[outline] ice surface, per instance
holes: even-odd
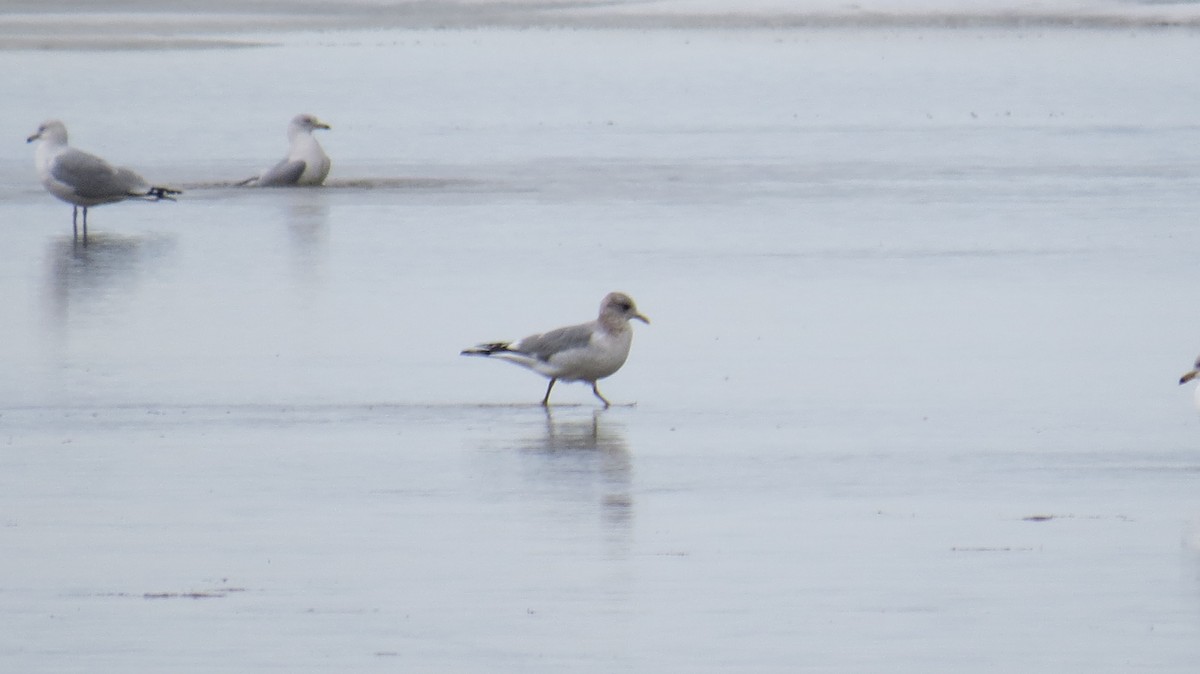
[[[0,387],[0,669],[7,671],[745,671],[1192,672],[1200,654],[1200,420],[1178,378],[1200,351],[1198,190],[1197,33],[1181,30],[958,29],[911,27],[833,30],[390,30],[254,34],[260,49],[154,50],[155,77],[140,49],[5,51],[9,111],[0,125],[14,150],[0,157],[0,235],[3,239]],[[600,412],[586,385],[560,386],[548,416],[528,372],[467,361],[457,351],[478,338],[593,317],[595,299],[620,287],[655,321],[638,329],[629,361],[603,388],[618,407]],[[73,245],[56,202],[38,187],[23,137],[47,116],[60,116],[89,148],[187,190],[169,212],[134,202],[96,210],[87,247]],[[251,191],[226,187],[278,140],[247,133],[304,108],[338,122],[325,145],[338,161],[324,189]]]
[[[211,0],[200,6],[175,0],[109,0],[101,4],[85,0],[10,0],[0,7],[0,49],[121,49],[220,48],[277,42],[278,32],[399,29],[553,28],[558,29],[704,29],[709,30],[826,28],[939,28],[986,27],[1032,30],[1069,27],[1107,30],[1200,27],[1200,3],[1147,0],[928,0],[666,0],[528,0],[512,2],[489,0],[442,0],[381,3],[376,0]]]

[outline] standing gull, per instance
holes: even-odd
[[[649,320],[638,312],[634,301],[624,293],[614,292],[606,295],[600,306],[599,316],[595,321],[556,329],[544,333],[532,335],[515,342],[487,343],[462,351],[462,355],[475,355],[493,357],[515,363],[548,377],[550,381],[541,405],[548,406],[551,389],[558,380],[591,382],[594,395],[608,408],[611,404],[598,390],[597,381],[613,374],[624,364],[629,353],[632,337],[631,320],[636,319],[649,324]]]
[[[289,124],[287,133],[290,146],[288,155],[273,167],[258,175],[241,182],[240,185],[273,186],[316,186],[322,184],[329,172],[332,163],[312,134],[313,130],[322,129],[329,130],[331,126],[308,114],[301,114],[294,117]]]
[[[47,120],[26,142],[41,141],[35,152],[35,166],[42,184],[46,190],[63,201],[73,204],[73,231],[78,239],[78,211],[82,207],[83,242],[87,243],[87,213],[89,207],[131,199],[159,200],[164,199],[173,200],[171,195],[180,194],[179,190],[158,186],[151,186],[137,173],[127,168],[112,166],[100,157],[69,147],[66,126],[60,120]]]

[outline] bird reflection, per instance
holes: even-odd
[[[125,297],[128,293],[116,291],[126,290],[135,283],[140,270],[147,262],[160,258],[171,249],[171,240],[164,238],[134,238],[108,234],[91,235],[86,246],[68,236],[51,241],[47,255],[47,276],[44,305],[48,317],[55,326],[63,327],[76,312],[104,313],[114,298]]]
[[[1200,588],[1200,518],[1195,518],[1187,524],[1181,536],[1181,547],[1188,564],[1192,567],[1194,573],[1194,577]]]
[[[600,510],[612,543],[618,545],[623,553],[628,552],[630,528],[633,514],[633,500],[631,495],[632,469],[631,455],[626,442],[617,425],[603,418],[606,413],[604,409],[593,409],[587,417],[555,418],[561,411],[545,408],[545,425],[543,434],[527,439],[523,445],[523,451],[540,458],[538,469],[550,479],[576,493],[598,493]]]
[[[329,234],[328,221],[329,211],[326,190],[318,189],[281,190],[281,196],[285,198],[285,220],[287,224],[291,247],[293,276],[299,281],[313,283],[318,280],[328,248]]]

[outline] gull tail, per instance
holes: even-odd
[[[147,199],[156,201],[163,200],[168,200],[175,201],[173,195],[177,195],[183,192],[180,190],[159,186],[152,186],[143,197]]]
[[[510,353],[514,352],[511,348],[511,342],[496,342],[482,344],[463,350],[459,355],[467,355],[490,356],[499,353]]]

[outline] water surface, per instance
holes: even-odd
[[[909,28],[821,30],[395,30],[274,34],[247,48],[5,51],[11,112],[0,126],[12,149],[0,161],[4,357],[0,369],[0,661],[11,671],[416,670],[445,671],[1192,671],[1200,645],[1200,423],[1177,379],[1200,348],[1200,314],[1194,313],[1199,165],[1193,32]],[[557,386],[552,411],[537,406],[545,381],[518,368],[459,357],[460,348],[591,318],[605,292],[628,291],[654,324],[639,326],[628,365],[600,386],[618,406],[600,411],[586,385]],[[178,202],[95,207],[88,247],[71,241],[68,207],[39,189],[23,139],[48,115],[65,119],[75,144],[186,190]],[[328,187],[311,190],[248,190],[228,186],[282,156],[286,120],[304,110],[334,125],[321,139],[335,162]]]

